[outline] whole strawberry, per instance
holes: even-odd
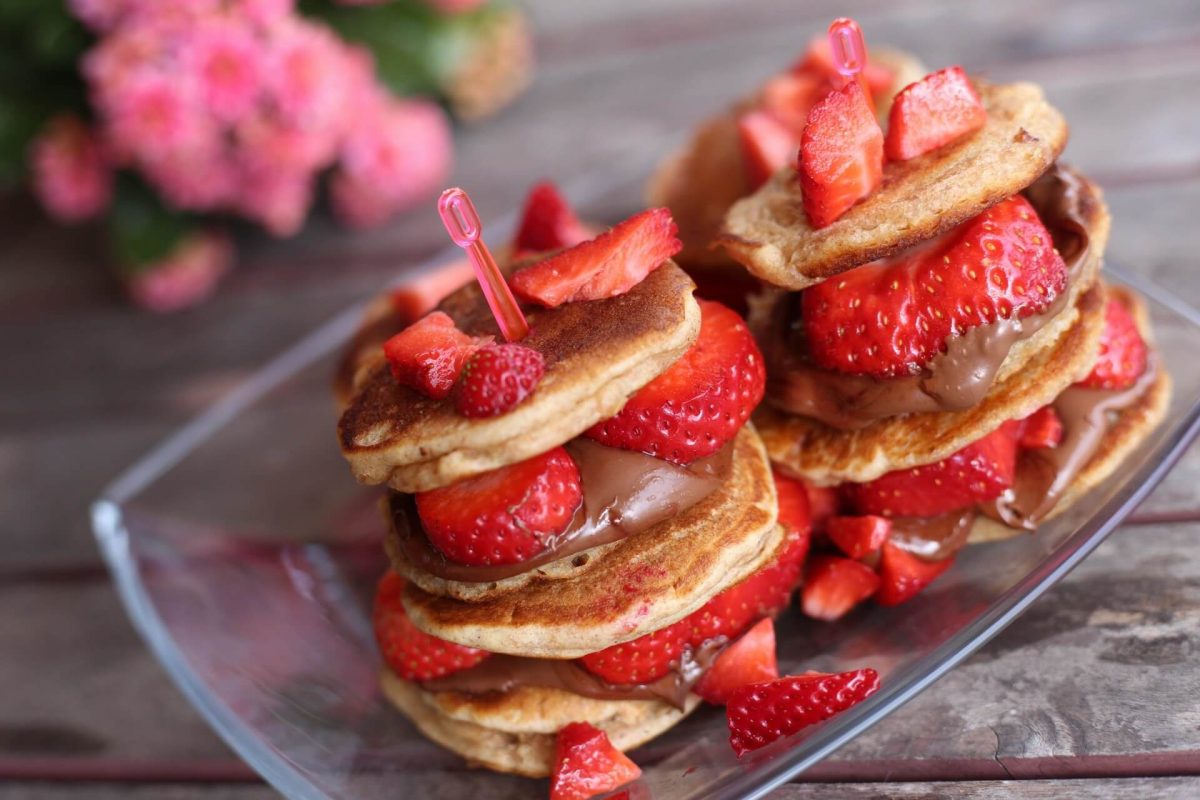
[[[489,656],[487,651],[463,646],[434,637],[417,629],[408,618],[400,600],[405,580],[390,570],[380,581],[377,588],[373,613],[373,624],[377,640],[385,662],[400,677],[406,680],[428,680],[473,667]]]
[[[541,353],[523,345],[509,343],[486,346],[477,351],[464,365],[457,389],[455,404],[457,412],[468,418],[480,418],[496,416],[510,411],[533,392],[544,373],[544,359]]]

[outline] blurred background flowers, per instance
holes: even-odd
[[[450,172],[453,153],[451,118],[472,123],[500,110],[529,84],[533,46],[524,16],[514,7],[476,0],[70,0],[6,0],[0,6],[0,188],[26,182],[49,215],[65,224],[102,219],[110,246],[110,261],[132,300],[152,310],[170,311],[205,299],[236,259],[230,226],[251,223],[280,238],[300,231],[323,189],[331,215],[353,230],[377,226],[437,192]]]

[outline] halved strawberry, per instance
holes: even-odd
[[[1015,474],[1016,458],[1016,440],[1021,423],[1012,420],[994,431],[942,460],[929,465],[890,472],[870,482],[848,485],[845,490],[859,513],[887,516],[933,516],[968,507],[978,502],[993,499],[1012,486]]]
[[[722,652],[694,688],[694,692],[709,703],[724,704],[736,689],[749,684],[772,680],[779,677],[776,654],[776,640],[773,620],[766,618],[761,620]]]
[[[801,595],[801,607],[805,614],[813,618],[829,621],[839,619],[860,603],[875,593],[880,583],[879,576],[868,566],[857,560],[835,556],[819,555],[810,559]]]
[[[735,753],[739,756],[833,716],[864,700],[878,689],[878,675],[873,668],[834,674],[812,674],[784,677],[769,682],[747,685],[735,691],[727,703],[727,720],[730,733],[730,743]]]
[[[811,39],[805,52],[792,68],[794,73],[811,75],[824,78],[831,81],[840,83],[842,79],[833,62],[831,47],[827,36],[818,36]],[[863,67],[862,74],[872,94],[880,94],[891,88],[894,76],[890,70],[876,62],[869,61]]]
[[[1132,386],[1145,369],[1147,357],[1147,348],[1128,309],[1116,299],[1110,299],[1107,304],[1105,326],[1101,337],[1099,354],[1092,371],[1077,385],[1088,388],[1111,390],[1125,389]]]
[[[892,522],[885,517],[872,515],[842,516],[829,518],[827,532],[831,540],[847,555],[853,559],[861,559],[879,549],[891,534]]]
[[[434,309],[447,295],[474,279],[473,268],[468,258],[461,258],[448,263],[434,271],[411,280],[391,291],[389,297],[393,310],[402,323],[407,325]]]
[[[518,405],[532,393],[544,374],[544,358],[539,351],[516,343],[486,345],[472,355],[462,367],[462,374],[455,399],[455,407],[459,414],[469,418],[491,417],[506,413]]]
[[[856,203],[876,189],[882,181],[883,151],[883,134],[859,84],[853,82],[828,94],[813,106],[802,135],[798,166],[803,206],[814,228],[822,228],[832,223]]]
[[[815,102],[835,88],[827,76],[802,72],[798,73],[785,73],[772,77],[764,84],[759,97],[758,107],[776,121],[789,133],[793,148],[797,147],[810,111]]]
[[[594,238],[580,243],[515,273],[511,280],[512,289],[524,299],[548,307],[556,307],[568,302],[604,299],[625,293],[681,249],[682,245],[677,236],[677,227],[668,209],[658,208],[641,212]]]
[[[807,493],[812,522],[813,535],[824,535],[827,531],[828,520],[842,511],[843,503],[841,492],[835,487],[820,487],[805,481],[801,481]]]
[[[382,347],[396,381],[414,388],[433,399],[442,399],[449,395],[467,360],[478,350],[489,342],[490,338],[474,338],[459,330],[448,314],[434,310],[387,340]]]
[[[555,749],[555,760],[551,775],[550,800],[584,800],[610,791],[639,777],[641,769],[611,743],[605,732],[585,722],[575,722],[562,727],[557,734]]]
[[[678,464],[685,464],[715,453],[735,436],[763,397],[765,385],[765,369],[762,356],[745,322],[733,311],[715,302],[700,300],[701,328],[696,342],[668,369],[632,396],[617,415],[594,425],[585,434],[605,445],[642,452]]]
[[[798,147],[798,140],[785,126],[771,116],[761,111],[751,111],[744,114],[738,119],[737,126],[747,181],[751,189],[757,189],[777,171],[793,160]]]
[[[570,456],[561,446],[541,455],[433,490],[415,494],[418,515],[430,542],[449,559],[458,563],[481,566],[520,563],[541,552],[550,538],[564,531],[569,525],[582,498],[579,470]]]
[[[776,488],[778,507],[778,523],[787,529],[800,532],[803,538],[803,550],[797,558],[802,561],[806,553],[813,525],[813,519],[808,488],[805,482],[785,476],[774,468],[772,473]]]
[[[906,601],[920,592],[953,563],[953,557],[941,561],[929,562],[921,559],[898,546],[889,542],[884,544],[879,567],[880,585],[875,597],[876,602],[884,606],[894,606]]]
[[[373,627],[384,660],[397,675],[406,680],[429,680],[475,666],[490,655],[487,651],[463,646],[434,637],[417,629],[408,618],[401,602],[404,580],[396,573],[390,571],[378,582],[373,611]]]
[[[1021,432],[1018,444],[1021,448],[1030,449],[1052,448],[1059,444],[1063,435],[1063,424],[1054,407],[1049,405],[1041,408],[1028,417],[1021,421]]]
[[[638,684],[651,682],[666,675],[672,663],[679,658],[687,644],[689,628],[686,619],[659,630],[597,652],[585,655],[579,659],[585,669],[611,683],[618,684]]]
[[[547,181],[534,185],[527,196],[513,247],[518,253],[533,252],[544,252],[572,246],[589,239],[591,235],[553,183]]]
[[[884,149],[888,158],[894,160],[907,160],[938,148],[986,125],[987,115],[979,94],[961,67],[954,66],[930,74],[906,87],[897,94],[890,109],[889,125]]]
[[[1022,318],[1044,311],[1066,287],[1067,270],[1047,231],[1024,196],[1016,195],[926,244],[894,257],[855,268],[805,290],[801,295],[803,325],[811,357],[822,368],[883,378],[915,374],[944,349],[947,338],[999,319]]]

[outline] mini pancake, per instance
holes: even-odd
[[[357,384],[338,425],[340,445],[358,481],[368,484],[385,483],[403,493],[425,491],[535,456],[575,437],[595,423],[616,414],[632,394],[658,376],[693,344],[699,332],[700,313],[691,279],[673,262],[665,263],[624,295],[602,300],[566,304],[554,309],[528,310],[531,332],[521,343],[542,352],[546,365],[544,377],[530,397],[510,412],[492,418],[468,419],[456,413],[452,400],[436,401],[396,382],[382,356],[360,368]],[[502,339],[478,286],[473,284],[456,291],[438,306],[465,332]]]
[[[388,293],[384,293],[370,300],[365,310],[359,327],[339,360],[334,373],[333,390],[338,409],[344,409],[352,399],[355,385],[361,380],[364,371],[383,362],[381,347],[389,338],[402,330],[405,323],[394,309]]]
[[[717,243],[758,278],[783,288],[802,289],[859,265],[891,255],[944,232],[1025,188],[1052,165],[1067,142],[1068,127],[1060,113],[1045,101],[1041,88],[1027,83],[996,85],[975,81],[988,113],[987,125],[962,140],[913,159],[885,164],[882,186],[833,223],[821,229],[812,228],[803,209],[795,169],[781,170],[753,195],[737,202],[729,211]]]
[[[928,464],[942,459],[992,431],[1007,420],[1021,418],[1052,401],[1062,391],[1088,373],[1094,363],[1104,325],[1104,288],[1099,282],[1074,302],[1078,320],[1050,346],[1027,360],[1022,369],[995,383],[981,404],[960,412],[936,412],[881,419],[859,430],[841,431],[810,419],[789,415],[763,405],[754,417],[772,460],[789,473],[820,485],[870,481],[890,471]]]
[[[575,658],[665,627],[698,609],[714,595],[751,574],[772,559],[783,538],[783,529],[776,525],[777,503],[769,462],[757,432],[748,424],[736,436],[730,478],[707,498],[668,521],[609,545],[586,552],[594,554],[585,568],[559,575],[534,575],[516,589],[495,593],[473,603],[431,593],[412,582],[406,585],[403,603],[412,622],[419,628],[439,638],[500,653],[543,658]],[[401,561],[395,567],[406,576],[413,570]]]
[[[740,270],[725,252],[710,248],[710,244],[719,232],[726,212],[739,199],[752,193],[746,179],[737,126],[738,117],[758,104],[758,91],[735,104],[726,112],[703,122],[686,145],[663,161],[648,181],[645,193],[649,206],[669,206],[677,223],[684,248],[676,258],[688,271],[705,270],[716,272]],[[912,55],[899,51],[872,48],[871,59],[895,73],[891,95],[925,75],[924,67]],[[890,104],[890,95],[877,109],[881,120],[885,120]]]
[[[389,670],[384,670],[380,680],[385,695],[430,739],[470,761],[501,772],[540,778],[549,775],[554,761],[556,730],[571,721],[586,721],[605,731],[616,748],[627,751],[659,735],[687,716],[700,704],[699,698],[690,694],[684,710],[658,700],[596,700],[553,688],[523,687],[498,695],[474,697],[454,692],[430,693],[417,684],[400,679]]]

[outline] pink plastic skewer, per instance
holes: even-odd
[[[846,81],[857,80],[869,105],[874,108],[873,97],[862,73],[867,63],[867,51],[864,38],[860,27],[856,21],[850,18],[838,18],[831,23],[828,29],[828,36],[834,68]]]
[[[466,251],[486,300],[506,341],[513,342],[523,339],[529,333],[529,326],[496,262],[481,237],[482,227],[478,214],[470,198],[463,189],[455,187],[443,191],[438,203],[439,215],[452,240]]]

